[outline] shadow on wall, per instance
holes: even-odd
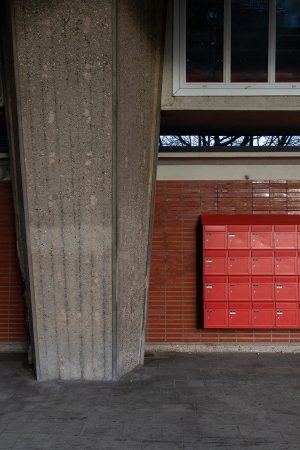
[[[203,247],[202,249],[203,243],[203,227],[202,222],[200,217],[197,223],[196,230],[196,289],[196,294],[197,316],[197,328],[204,328],[204,317],[203,310],[204,312],[203,306],[204,302],[203,295]]]
[[[140,2],[133,0],[117,0],[118,8],[118,28],[122,26],[123,22],[128,28],[128,21],[132,22],[132,29],[135,29],[137,35],[143,33],[149,37],[145,41],[141,39],[140,42],[146,43],[149,47],[148,52],[157,51],[157,31],[161,28],[157,17],[161,17],[165,22],[167,4],[167,0],[144,0]],[[122,34],[123,38],[127,34]],[[143,52],[139,53],[142,57]]]

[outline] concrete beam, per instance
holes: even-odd
[[[143,360],[142,354],[147,276],[149,268],[149,252],[148,241],[150,230],[158,128],[162,58],[162,40],[164,17],[164,1],[107,0],[69,0],[49,2],[45,0],[12,0],[14,50],[23,184],[37,374],[39,380],[64,379],[111,380],[130,370]]]

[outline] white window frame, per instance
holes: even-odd
[[[300,83],[275,83],[276,34],[276,0],[270,0],[269,17],[269,37],[268,60],[268,83],[246,83],[230,82],[231,67],[231,25],[230,21],[231,17],[231,0],[224,0],[224,59],[223,76],[224,82],[199,83],[195,82],[186,82],[186,0],[174,0],[173,46],[173,95],[176,96],[278,96],[291,96],[300,95]]]

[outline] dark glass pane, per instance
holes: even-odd
[[[269,0],[232,0],[232,24],[231,31],[232,35],[231,54],[231,81],[236,82],[268,82],[268,39],[269,17]]]
[[[277,25],[276,62],[276,82],[300,82],[300,4],[299,0],[277,0]]]
[[[186,73],[186,82],[223,82],[223,41],[224,19],[224,0],[186,0],[187,13],[186,18]]]

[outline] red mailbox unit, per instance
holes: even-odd
[[[231,275],[249,275],[250,271],[250,251],[246,250],[232,250],[228,251],[228,274]]]
[[[208,215],[202,216],[203,232],[203,254],[204,326],[210,328],[297,328],[300,324],[300,295],[299,291],[300,269],[300,216],[290,215]]]
[[[252,225],[251,228],[251,248],[254,249],[272,249],[273,247],[273,226],[271,225]]]
[[[212,274],[213,275],[226,275],[227,273],[227,252],[224,250],[205,250],[204,255],[204,273],[208,275]]]

